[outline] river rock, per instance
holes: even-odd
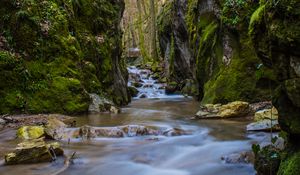
[[[155,136],[162,135],[167,136],[171,136],[188,135],[192,133],[190,131],[186,131],[182,129],[176,128],[161,128],[153,126],[131,125],[125,125],[127,126],[109,127],[100,127],[84,126],[80,128],[79,127],[79,132],[77,132],[78,129],[73,130],[73,134],[68,134],[76,138],[92,139],[90,138],[105,137],[118,138],[125,137],[146,136],[151,136],[149,135]]]
[[[64,154],[64,152],[60,146],[59,142],[46,143],[41,139],[36,139],[38,140],[33,140],[20,143],[17,147],[14,152],[6,154],[5,157],[5,164],[9,165],[20,164],[36,163],[45,162],[49,162],[53,160],[56,156],[60,156]]]
[[[260,121],[265,119],[274,120],[278,120],[278,112],[276,108],[274,107],[271,109],[267,109],[261,110],[256,112],[254,118],[255,121]]]
[[[250,110],[249,109],[249,103],[240,101],[234,101],[236,102],[232,102],[225,105],[217,104],[207,104],[203,106],[200,107],[200,111],[197,112],[196,117],[196,118],[201,119],[216,119],[227,118],[238,117],[242,117],[248,114]]]
[[[147,98],[147,95],[145,94],[143,94],[138,97],[140,98]]]
[[[45,127],[45,132],[48,137],[52,139],[59,140],[61,140],[63,138],[65,129],[66,129],[67,125],[61,121],[55,118],[50,118],[48,121],[46,126]]]
[[[92,127],[90,126],[84,126],[79,129],[79,135],[80,137],[88,139],[100,137],[110,137],[115,138],[124,137],[124,133],[118,128],[110,127],[112,128],[107,127],[109,128]]]
[[[252,152],[243,152],[239,153],[234,153],[227,156],[224,156],[220,159],[223,160],[225,163],[230,164],[242,164],[240,163],[246,164],[254,162],[254,156]]]
[[[92,99],[92,102],[89,107],[89,112],[95,113],[104,112],[108,112],[119,113],[120,111],[120,109],[114,105],[114,103],[107,99],[96,94],[89,94],[91,99]]]
[[[29,139],[36,139],[44,136],[45,134],[44,127],[40,126],[24,126],[20,127],[17,131],[17,138],[28,140]]]
[[[5,125],[6,124],[6,120],[2,119],[1,117],[0,120],[0,125]]]
[[[191,132],[183,130],[184,129],[176,128],[170,128],[172,129],[168,129],[163,132],[163,135],[168,136],[176,136],[187,135],[191,134]]]
[[[265,132],[274,131],[279,131],[281,130],[279,124],[277,120],[264,119],[264,120],[259,121],[252,123],[248,125],[247,126],[247,131],[267,131]]]
[[[143,86],[143,84],[139,82],[132,82],[132,85],[137,88],[139,88]]]
[[[112,113],[117,114],[121,113],[121,109],[117,107],[112,105],[112,107],[111,105],[109,111]]]
[[[132,97],[137,97],[138,93],[139,93],[138,89],[132,86],[129,86],[128,89],[131,96]]]
[[[178,88],[177,85],[179,85],[175,82],[170,82],[170,84],[169,82],[165,88],[165,93],[168,94],[172,94],[176,92]]]
[[[223,118],[236,117],[240,117],[244,116],[248,114],[250,109],[249,108],[249,103],[240,101],[236,101],[231,103],[230,103],[221,106],[218,114]]]

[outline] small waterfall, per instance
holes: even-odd
[[[137,97],[135,98],[182,98],[185,96],[178,94],[168,95],[165,93],[165,89],[167,85],[166,83],[162,83],[157,80],[157,77],[154,77],[154,73],[151,70],[147,69],[140,69],[134,66],[131,66],[127,68],[129,73],[129,79],[128,86],[130,86],[134,87],[139,91]]]

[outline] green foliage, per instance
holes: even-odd
[[[223,3],[222,16],[222,22],[230,26],[235,26],[242,21],[242,17],[240,13],[246,6],[247,5],[247,1],[243,0],[225,0],[224,5]]]
[[[256,26],[260,24],[261,24],[263,18],[266,5],[264,4],[265,5],[260,5],[258,9],[252,14],[249,26],[249,34],[252,35],[254,34],[255,25]]]
[[[281,164],[278,172],[277,175],[298,175],[300,171],[300,151],[296,152],[292,154],[289,154],[285,160],[283,160]]]

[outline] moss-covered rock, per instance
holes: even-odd
[[[119,25],[124,7],[124,1],[119,1],[99,0],[93,1],[89,0],[81,1],[54,0],[44,1],[30,1],[22,0],[14,1],[4,0],[0,2],[0,23],[6,25],[0,25],[0,36],[1,40],[0,59],[1,73],[0,86],[0,113],[49,113],[53,112],[62,113],[74,113],[87,112],[90,100],[87,92],[105,95],[119,105],[126,104],[129,102],[130,98],[127,93],[126,82],[127,81],[125,64],[121,59],[121,32]]]
[[[49,143],[48,144],[43,141],[38,139],[39,140],[34,140],[23,142],[19,144],[14,152],[6,154],[5,157],[5,163],[6,165],[25,164],[34,163],[49,162],[53,161],[56,156],[60,156],[64,154],[64,152],[60,146],[61,145],[57,142]]]
[[[300,2],[296,0],[269,1],[265,1],[261,0],[260,6],[252,16],[255,23],[249,27],[253,45],[254,45],[257,54],[264,64],[266,66],[270,68],[274,71],[274,75],[276,79],[280,83],[275,92],[273,98],[273,103],[278,110],[280,127],[287,133],[287,138],[288,146],[285,151],[285,155],[280,167],[278,174],[283,175],[296,174],[300,174],[299,163],[299,149],[300,127],[300,112],[299,93],[300,84],[299,80],[300,56],[300,24],[299,20],[300,14]]]
[[[33,139],[37,139],[43,137],[45,134],[44,127],[40,126],[24,126],[20,127],[17,131],[17,138],[28,140]]]

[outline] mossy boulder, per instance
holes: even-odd
[[[5,157],[5,163],[6,165],[25,164],[34,163],[49,162],[53,161],[56,156],[60,156],[64,154],[64,152],[60,146],[59,142],[46,143],[42,140],[33,140],[24,142],[18,144],[15,151],[11,153],[6,154]]]
[[[44,127],[40,126],[24,126],[20,127],[17,131],[17,138],[28,140],[33,139],[37,139],[42,137],[46,134],[45,133]]]
[[[0,56],[0,74],[2,75],[0,79],[0,114],[21,113],[65,113],[70,114],[86,112],[88,111],[90,100],[88,93],[95,93],[105,95],[119,105],[126,104],[131,100],[127,93],[127,82],[125,62],[121,61],[121,43],[122,33],[119,26],[124,8],[124,1],[93,0],[79,1],[58,0],[42,1],[29,1],[21,0],[16,2],[14,1],[4,0],[0,2],[0,22],[6,25],[0,25],[0,40],[1,45]]]

